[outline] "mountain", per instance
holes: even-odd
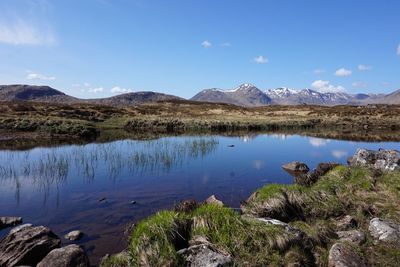
[[[151,92],[138,92],[128,93],[106,98],[96,99],[81,99],[70,96],[55,89],[48,86],[20,85],[0,85],[0,101],[26,101],[45,102],[68,103],[82,103],[101,104],[119,106],[123,106],[138,105],[143,103],[160,101],[171,100],[182,100],[182,98],[166,94]]]
[[[67,95],[59,91],[48,86],[43,86],[21,85],[0,85],[0,100],[5,101],[27,101],[58,102],[69,103],[78,101],[78,99]]]
[[[215,88],[211,89],[206,89],[195,95],[191,100],[208,102],[225,103],[248,107],[255,106],[262,106],[266,105],[271,104],[271,98],[259,89],[253,85],[249,84],[243,84],[238,87],[234,89],[230,90],[224,90]]]

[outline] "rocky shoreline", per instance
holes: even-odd
[[[400,258],[400,152],[393,150],[384,150],[374,151],[359,149],[348,161],[348,166],[332,163],[321,163],[312,172],[306,164],[299,162],[294,162],[281,166],[293,175],[295,184],[291,185],[271,184],[257,190],[241,205],[240,213],[226,206],[213,195],[201,203],[191,200],[185,201],[175,206],[174,210],[159,212],[138,223],[132,231],[129,248],[118,254],[104,256],[101,266],[236,266],[397,266]],[[0,241],[0,266],[91,266],[83,248],[73,244],[61,248],[61,239],[46,227],[22,224],[22,217],[0,217],[0,229],[14,227],[7,236]],[[79,239],[83,234],[74,230],[65,237],[71,240]]]

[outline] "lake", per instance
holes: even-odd
[[[100,258],[106,254],[118,252],[126,247],[128,226],[162,209],[171,208],[180,201],[190,199],[201,201],[214,194],[227,205],[236,208],[257,188],[270,183],[292,183],[293,178],[280,168],[282,164],[295,160],[305,162],[311,169],[321,162],[333,161],[342,163],[359,148],[380,149],[400,149],[400,142],[360,142],[325,139],[294,135],[249,135],[238,137],[210,136],[190,136],[168,137],[148,141],[122,140],[105,143],[92,143],[84,145],[69,145],[53,147],[40,147],[22,151],[0,150],[0,216],[22,216],[25,223],[48,226],[61,237],[71,230],[79,229],[85,233],[85,237],[77,242],[86,248],[92,263],[97,264]],[[10,229],[0,231],[0,238],[6,235]],[[69,242],[62,238],[64,245]]]

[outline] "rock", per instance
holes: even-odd
[[[106,200],[106,199],[107,198],[103,197],[99,199],[98,202],[102,202]]]
[[[339,241],[345,241],[354,243],[358,245],[359,245],[365,242],[366,239],[365,234],[357,230],[351,230],[347,231],[340,231],[336,232],[337,236],[339,237]]]
[[[8,235],[0,241],[0,251],[2,252],[0,255],[0,266],[12,266],[25,265],[34,266],[39,262],[52,250],[60,246],[60,240],[50,229],[43,226],[34,227],[28,226]]]
[[[345,215],[343,216],[338,218],[337,217],[335,221],[336,229],[338,229],[340,231],[344,231],[349,229],[357,227],[358,225],[357,221],[351,216],[349,215]]]
[[[9,234],[12,234],[17,232],[27,227],[31,227],[33,225],[31,224],[27,223],[29,224],[18,225],[20,226],[15,227],[10,230]]]
[[[197,208],[198,207],[198,203],[194,200],[185,200],[175,205],[174,210],[178,212],[190,212]]]
[[[79,230],[75,230],[73,231],[72,231],[65,235],[64,237],[69,240],[74,241],[78,240],[82,238],[84,234],[80,231]]]
[[[177,251],[178,255],[180,255],[184,258],[185,262],[184,266],[191,267],[204,267],[202,266],[211,267],[219,267],[230,266],[232,262],[232,257],[228,253],[215,249],[213,245],[207,241],[205,237],[198,236],[193,240],[189,241],[190,247]]]
[[[130,204],[134,205],[134,204],[138,203],[135,201],[130,201]]]
[[[72,266],[77,267],[88,267],[90,266],[88,257],[87,256],[83,249],[78,246],[73,244],[68,246],[52,250],[36,267],[46,267],[50,266],[55,267],[68,267]]]
[[[228,147],[233,148],[235,146],[233,145],[228,145]]]
[[[219,206],[224,206],[224,203],[216,198],[215,195],[212,195],[205,200],[205,204],[213,204]]]
[[[328,263],[328,267],[366,267],[366,265],[363,259],[356,253],[352,247],[347,244],[343,243],[335,243],[331,248],[329,252]]]
[[[332,162],[322,162],[324,163],[319,163],[314,171],[315,174],[320,177],[324,175],[336,167],[341,165],[340,163]]]
[[[400,248],[400,225],[378,218],[374,218],[370,220],[369,229],[370,232],[373,237],[378,240],[385,243],[391,244],[395,246]]]
[[[2,229],[17,225],[21,223],[22,223],[22,217],[0,217],[0,230],[2,230]]]
[[[298,229],[291,226],[289,224],[276,219],[266,218],[256,218],[256,220],[263,222],[267,224],[279,226],[283,227],[287,232],[293,234],[297,237],[299,237],[299,238],[303,236],[303,232]]]
[[[296,162],[292,162],[282,165],[282,168],[287,171],[291,174],[302,173],[306,173],[309,171],[309,167],[304,163],[295,161]]]
[[[297,184],[305,186],[310,186],[315,183],[320,179],[320,177],[324,175],[335,167],[341,165],[338,163],[332,163],[329,162],[325,163],[319,163],[316,169],[312,172],[307,173],[303,172],[299,172],[287,171],[294,176],[295,176],[294,181]]]
[[[393,171],[394,170],[400,170],[400,156],[398,151],[394,150],[381,150],[377,151],[362,149],[358,149],[354,155],[348,159],[348,164],[351,166],[365,166],[370,167],[384,171],[385,170]]]

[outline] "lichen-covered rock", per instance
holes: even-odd
[[[4,229],[5,228],[17,225],[23,222],[21,217],[0,217],[0,230]]]
[[[345,241],[354,243],[359,245],[360,244],[364,243],[366,239],[365,234],[357,230],[351,230],[347,231],[340,231],[336,232],[337,236],[338,236],[340,241]]]
[[[328,267],[366,267],[366,266],[365,262],[361,256],[356,253],[355,249],[347,244],[343,243],[335,243],[331,248],[329,252],[328,265]]]
[[[185,266],[190,267],[219,267],[230,266],[232,263],[232,257],[228,253],[215,249],[213,245],[207,241],[206,237],[196,237],[196,239],[189,242],[190,246],[177,252],[184,258],[185,262]]]
[[[293,173],[306,173],[309,171],[309,167],[304,163],[295,161],[293,162],[287,163],[283,165],[282,164],[282,168],[292,174]]]
[[[338,218],[336,218],[335,222],[336,228],[337,230],[342,231],[349,230],[349,229],[357,227],[358,224],[356,220],[350,215],[345,215]]]
[[[379,218],[374,218],[370,220],[369,229],[370,232],[373,237],[377,240],[390,244],[395,245],[395,246],[400,248],[400,225],[394,223],[386,220],[383,220]]]
[[[393,171],[394,170],[400,170],[400,153],[395,150],[381,150],[377,151],[362,149],[358,149],[354,155],[348,159],[348,164],[351,166],[365,166],[384,171],[385,170]]]
[[[66,234],[64,237],[69,240],[74,241],[78,240],[82,238],[84,234],[80,231],[79,230],[75,230],[73,231],[72,231]]]
[[[34,266],[39,262],[52,250],[60,246],[60,240],[50,229],[43,226],[34,227],[28,226],[8,235],[0,241],[0,266],[12,266],[25,265]]]
[[[71,245],[53,250],[36,266],[38,267],[46,267],[50,266],[55,267],[90,267],[89,260],[84,250],[77,245]]]

